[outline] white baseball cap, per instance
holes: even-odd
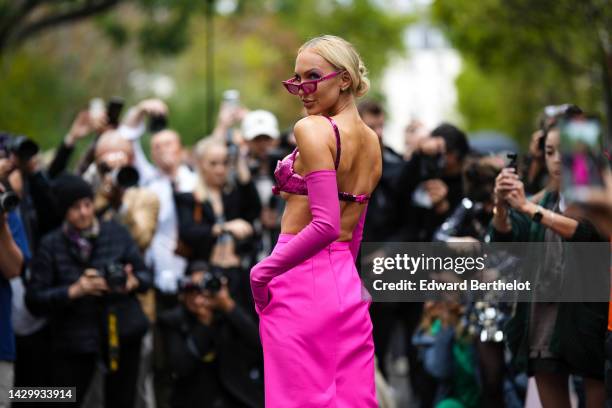
[[[247,140],[252,140],[256,137],[262,135],[270,136],[271,138],[276,139],[281,135],[278,126],[278,122],[275,116],[271,112],[263,110],[255,110],[246,114],[242,122],[242,131],[243,137]]]

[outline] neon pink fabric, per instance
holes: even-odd
[[[267,286],[271,279],[306,260],[337,239],[340,233],[340,209],[337,191],[336,170],[317,170],[305,175],[305,179],[309,189],[309,204],[312,216],[312,220],[296,237],[289,245],[283,247],[282,251],[276,251],[253,267],[250,274],[251,286],[256,309],[259,314],[269,301]]]
[[[264,366],[265,408],[378,408],[375,386],[374,346],[369,308],[371,301],[363,299],[361,280],[356,269],[349,242],[335,241],[296,266],[272,279],[269,283],[270,301],[260,314],[259,330],[263,348]],[[282,252],[300,235],[281,234],[272,253]]]
[[[312,220],[299,234],[281,234],[271,254],[251,270],[251,287],[260,319],[259,326],[264,358],[265,407],[270,408],[369,408],[378,407],[375,386],[374,346],[369,308],[371,301],[364,289],[355,265],[355,261],[361,240],[367,205],[363,212],[350,242],[338,242],[340,227],[340,210],[335,170],[319,170],[306,175]]]
[[[294,163],[299,149],[296,147],[291,154],[282,160],[278,160],[274,173],[276,184],[271,188],[274,195],[279,195],[281,191],[301,195],[308,195],[308,190],[304,178],[294,171]],[[338,169],[341,153],[341,144],[339,128],[331,117],[324,116],[330,123],[334,130],[336,138],[336,150],[335,169]],[[355,194],[344,192],[338,192],[339,199],[343,201],[352,201],[362,203],[369,201],[370,196],[366,194]]]

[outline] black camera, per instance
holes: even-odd
[[[224,275],[221,271],[215,270],[210,271],[206,271],[202,279],[198,282],[193,281],[189,275],[179,280],[179,292],[202,292],[207,291],[214,295],[222,288],[222,279]]]
[[[19,198],[14,192],[10,191],[6,191],[4,192],[0,192],[0,213],[4,213],[13,211],[17,208],[20,202]]]
[[[129,188],[138,185],[139,181],[139,174],[138,170],[134,167],[129,165],[114,169],[110,168],[106,163],[102,163],[98,165],[98,169],[101,175],[104,175],[111,172],[112,180],[113,185],[124,188]]]
[[[125,289],[127,281],[127,275],[124,269],[124,265],[118,262],[112,262],[104,266],[102,272],[102,276],[105,280],[111,292],[119,292]]]
[[[420,159],[420,166],[419,170],[420,174],[420,179],[425,180],[441,178],[444,172],[446,165],[446,160],[444,154],[439,153],[435,155],[422,155]]]

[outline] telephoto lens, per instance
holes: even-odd
[[[15,193],[11,191],[5,192],[0,192],[0,213],[9,212],[15,210],[18,206],[20,202],[19,197]]]
[[[139,182],[139,175],[138,171],[135,167],[131,166],[124,166],[113,171],[112,177],[113,179],[113,184],[120,187],[127,188],[136,186]]]

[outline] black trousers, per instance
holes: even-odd
[[[141,341],[132,341],[128,343],[121,342],[119,352],[119,369],[114,372],[108,371],[104,377],[105,408],[133,408],[136,395],[141,345]],[[76,387],[76,393],[77,403],[73,406],[81,407],[95,372],[97,365],[100,361],[100,354],[86,354],[54,353],[52,368],[54,386]]]
[[[429,400],[426,395],[430,395],[431,384],[430,377],[425,371],[418,359],[418,353],[416,347],[412,345],[412,337],[421,320],[423,309],[423,303],[397,302],[373,302],[370,308],[370,313],[373,326],[373,337],[375,348],[375,352],[380,370],[384,377],[388,380],[389,375],[385,357],[388,353],[394,328],[398,324],[402,324],[406,338],[406,351],[409,364],[409,379],[412,390],[418,396],[420,400]]]
[[[49,372],[51,366],[50,339],[51,339],[48,325],[36,332],[27,336],[15,336],[17,356],[15,363],[15,386],[20,387],[43,387],[50,384]],[[24,403],[20,403],[20,407],[25,407]]]

